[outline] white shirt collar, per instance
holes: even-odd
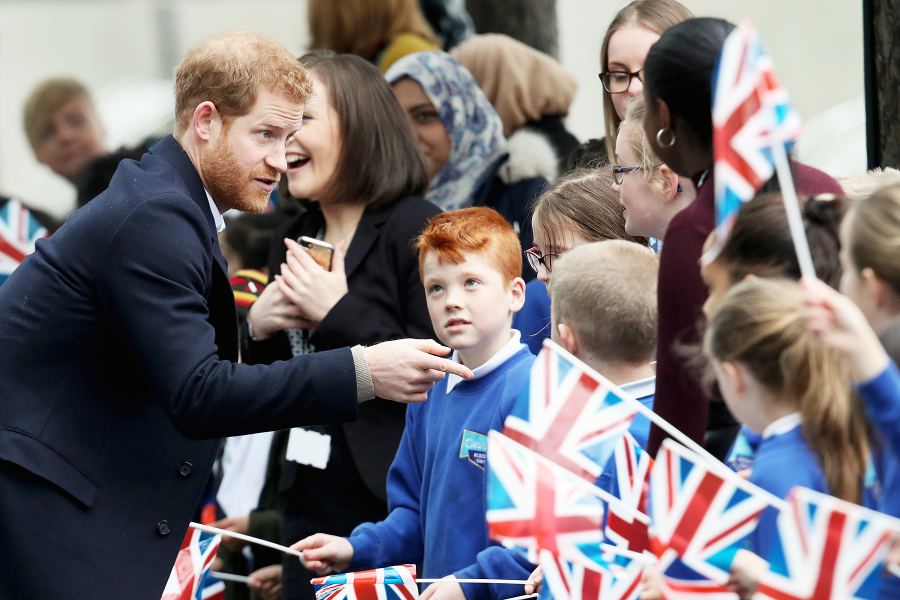
[[[225,222],[224,218],[220,212],[213,199],[208,191],[204,189],[208,200],[209,205],[214,221],[217,233],[221,233],[225,228]]]
[[[802,421],[800,412],[796,412],[784,416],[772,422],[763,430],[762,435],[763,439],[786,433],[799,426]]]
[[[629,382],[622,385],[620,387],[623,391],[629,394],[632,398],[637,399],[645,398],[655,394],[655,387],[656,375],[652,375],[652,376],[642,379]]]
[[[520,341],[521,334],[517,329],[511,329],[512,334],[510,340],[495,353],[490,359],[480,366],[472,370],[474,374],[474,379],[478,379],[487,375],[496,369],[525,346]],[[448,374],[447,379],[447,393],[450,393],[457,384],[464,380],[456,374]],[[454,351],[451,356],[451,360],[455,362],[459,362],[459,356],[457,351]]]

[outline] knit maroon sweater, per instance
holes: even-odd
[[[672,219],[665,234],[661,256],[658,283],[658,335],[656,391],[653,410],[692,439],[702,444],[707,427],[709,399],[700,385],[696,374],[688,368],[678,350],[679,346],[698,344],[702,327],[702,307],[707,297],[707,289],[701,278],[699,262],[705,240],[715,227],[714,186],[712,170],[700,186],[695,200]],[[823,193],[841,194],[842,190],[835,180],[823,172],[800,163],[791,163],[797,193],[802,196]],[[652,427],[648,445],[651,454],[655,455],[666,434],[657,427]]]

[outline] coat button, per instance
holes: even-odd
[[[171,531],[171,526],[167,520],[162,520],[157,523],[156,527],[159,534],[163,536],[168,535]]]
[[[190,462],[184,462],[180,464],[178,469],[178,473],[181,478],[188,478],[192,473],[193,467]]]

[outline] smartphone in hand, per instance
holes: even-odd
[[[324,269],[330,271],[332,267],[332,260],[334,252],[334,246],[330,243],[306,236],[302,236],[297,239],[297,243],[306,250],[309,255]]]

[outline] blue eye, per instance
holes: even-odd
[[[472,287],[478,284],[478,280],[470,278],[465,281],[465,285],[468,287]]]
[[[442,287],[438,285],[431,285],[429,288],[429,293],[434,294],[438,293],[442,291]]]
[[[262,130],[258,132],[261,137],[266,140],[272,139],[273,137],[273,133],[269,130]]]

